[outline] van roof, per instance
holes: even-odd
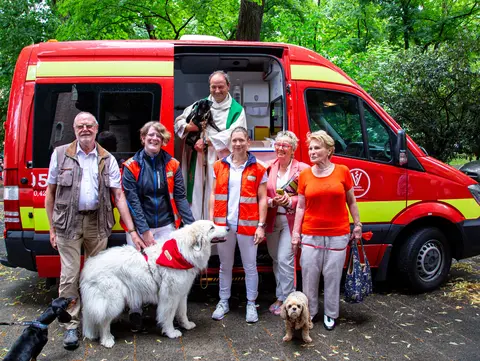
[[[296,64],[324,66],[342,74],[346,76],[342,71],[325,58],[309,49],[300,46],[284,43],[240,41],[221,41],[200,39],[198,40],[110,40],[76,41],[57,42],[53,41],[32,45],[31,62],[35,63],[37,59],[53,60],[60,58],[73,58],[89,56],[96,57],[117,57],[115,56],[142,58],[160,57],[171,53],[172,47],[176,51],[183,47],[205,48],[206,52],[210,47],[212,50],[222,48],[236,48],[231,52],[245,52],[249,49],[256,49],[255,53],[259,54],[261,49],[270,49],[267,53],[273,52],[281,55],[284,51],[288,51],[290,62]]]

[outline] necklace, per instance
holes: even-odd
[[[333,165],[335,164],[331,163],[329,165],[323,168],[319,167],[321,166],[315,165],[320,172],[323,172],[328,170],[333,167]]]

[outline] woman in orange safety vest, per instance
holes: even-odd
[[[250,141],[247,130],[242,127],[237,127],[232,131],[230,139],[232,153],[228,156],[215,162],[214,167],[214,179],[210,201],[210,218],[215,224],[230,227],[226,242],[217,245],[220,261],[220,269],[219,273],[220,283],[219,292],[220,300],[211,318],[220,321],[229,310],[229,305],[228,301],[231,295],[232,271],[234,260],[235,246],[238,242],[245,274],[245,279],[247,294],[246,321],[250,323],[259,321],[255,303],[258,292],[258,274],[256,266],[257,245],[264,240],[267,209],[267,195],[266,186],[268,178],[266,171],[266,166],[258,162],[254,155],[248,152]]]

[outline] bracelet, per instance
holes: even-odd
[[[136,232],[136,230],[134,229],[129,229],[127,232],[130,234],[134,232]]]
[[[356,222],[358,223],[354,223],[354,227],[357,227],[358,226],[362,228],[363,226],[361,222]]]

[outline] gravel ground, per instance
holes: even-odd
[[[189,299],[189,317],[198,325],[194,330],[184,332],[181,338],[172,340],[160,335],[155,326],[153,306],[146,311],[147,333],[133,334],[129,331],[126,313],[112,327],[112,332],[116,338],[116,346],[109,351],[94,341],[83,340],[76,351],[65,351],[62,346],[62,332],[57,323],[50,325],[49,340],[38,360],[106,361],[111,360],[270,360],[462,360],[469,361],[479,360],[480,327],[480,256],[453,264],[448,282],[439,290],[426,294],[416,295],[397,289],[390,284],[375,284],[375,292],[364,303],[356,305],[341,303],[339,324],[333,332],[326,331],[321,323],[316,323],[311,333],[313,341],[310,345],[303,344],[299,338],[283,344],[284,327],[280,318],[269,313],[267,308],[274,298],[273,281],[265,278],[260,284],[261,293],[258,299],[260,322],[250,325],[245,322],[245,297],[243,284],[234,288],[230,313],[221,321],[213,321],[210,317],[216,305],[218,288],[212,284],[205,290],[195,286]],[[46,289],[45,281],[32,272],[0,266],[0,322],[23,321],[32,320],[42,312],[57,294],[56,288]],[[0,358],[4,356],[24,328],[19,326],[0,326]],[[5,252],[3,240],[0,240],[0,254]],[[3,220],[3,202],[0,215]]]

